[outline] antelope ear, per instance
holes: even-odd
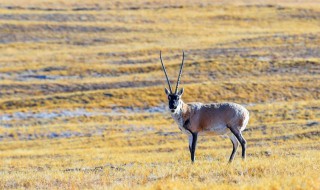
[[[170,94],[169,90],[166,88],[165,87],[165,92],[168,96]]]
[[[184,93],[184,88],[181,88],[178,93],[179,97],[180,96]]]

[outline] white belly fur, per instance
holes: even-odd
[[[229,132],[229,131],[225,124],[216,124],[212,126],[206,130],[201,133],[204,134],[209,133],[209,134],[213,133],[217,135],[223,135]]]

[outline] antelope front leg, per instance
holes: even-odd
[[[189,141],[189,149],[191,155],[192,149],[192,140],[193,138],[191,133],[188,137]]]
[[[191,135],[189,135],[189,148],[191,156],[191,160],[193,164],[194,162],[195,156],[195,152],[196,148],[197,140],[198,133],[191,133]]]

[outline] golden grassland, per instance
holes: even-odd
[[[0,189],[219,189],[320,189],[320,142],[320,87],[320,1],[315,1],[269,0],[260,5],[253,1],[174,1],[140,0],[133,3],[127,0],[111,1],[80,1],[27,0],[16,1],[2,0],[0,6]],[[194,165],[190,162],[187,137],[180,132],[167,110],[167,102],[164,90],[166,83],[159,61],[159,51],[162,50],[169,76],[173,83],[177,76],[183,48],[186,53],[186,60],[181,85],[185,88],[184,101],[220,102],[231,101],[244,105],[250,112],[250,122],[243,135],[248,140],[247,160],[242,162],[239,152],[232,164],[226,164],[233,147],[229,139],[223,137],[200,136]]]

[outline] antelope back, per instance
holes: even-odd
[[[199,128],[196,130],[201,131],[211,131],[215,129],[220,129],[227,128],[227,126],[232,127],[237,127],[242,128],[246,121],[248,116],[248,112],[245,108],[240,105],[232,103],[214,103],[212,104],[202,104],[200,107],[199,105],[195,106],[196,110],[194,110],[194,114],[192,120],[193,121],[192,126],[194,128]]]

